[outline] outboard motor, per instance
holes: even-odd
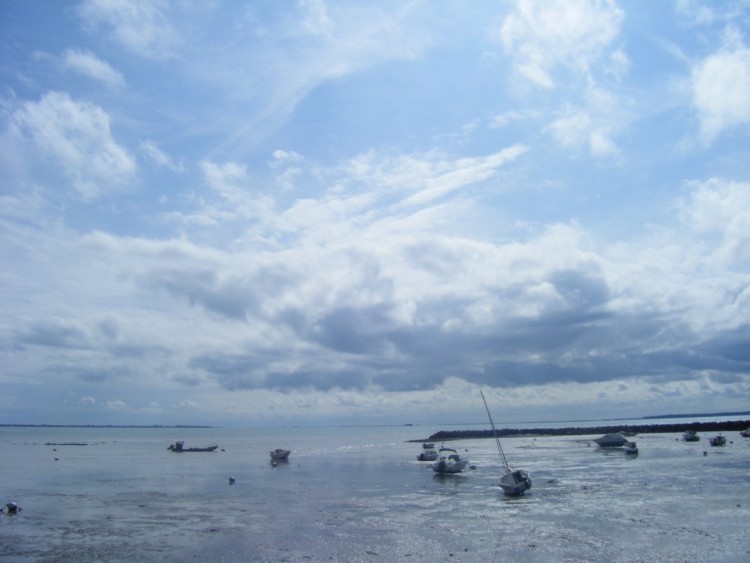
[[[6,510],[9,515],[11,514],[15,514],[22,510],[15,502],[11,501],[7,503],[3,509]]]

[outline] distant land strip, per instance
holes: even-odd
[[[750,419],[741,421],[697,422],[674,424],[662,424],[654,425],[650,424],[586,427],[542,428],[520,429],[497,429],[497,437],[528,436],[564,436],[598,434],[604,434],[618,432],[638,434],[659,433],[682,433],[688,430],[707,432],[721,432],[740,431],[750,428]],[[438,431],[425,440],[409,440],[414,442],[431,441],[446,441],[464,439],[493,438],[493,430],[466,430]]]
[[[166,429],[175,428],[213,428],[212,426],[198,425],[116,425],[76,424],[4,424],[0,423],[0,427],[19,427],[42,428],[129,428],[158,429],[162,428]]]

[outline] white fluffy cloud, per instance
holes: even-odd
[[[714,54],[699,62],[692,70],[692,83],[693,103],[700,120],[702,139],[708,144],[724,131],[739,126],[750,126],[750,49],[741,44]]]
[[[691,184],[692,191],[689,197],[681,201],[680,207],[681,215],[685,223],[696,232],[702,234],[716,234],[721,241],[715,247],[713,256],[726,264],[747,260],[750,256],[750,183],[714,178],[703,182],[695,182]]]
[[[52,92],[43,96],[39,102],[26,102],[14,113],[12,121],[16,133],[30,140],[34,148],[42,154],[51,157],[60,167],[84,200],[94,200],[107,190],[122,184],[132,177],[136,168],[135,162],[126,149],[117,144],[111,134],[109,116],[100,107],[86,102],[75,101],[66,93]]]
[[[537,86],[550,89],[557,85],[552,73],[559,64],[578,73],[587,74],[593,65],[607,62],[606,50],[617,36],[624,14],[612,0],[565,0],[541,3],[530,0],[519,0],[513,13],[506,17],[500,29],[500,37],[505,49],[513,58],[514,66],[519,73]],[[622,67],[622,53],[614,61],[617,67]]]

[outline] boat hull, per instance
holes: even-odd
[[[503,475],[499,481],[498,484],[506,495],[513,496],[523,495],[525,491],[530,489],[532,485],[531,479],[526,471],[522,470],[517,470],[513,471],[510,471]]]
[[[439,474],[454,474],[462,472],[464,470],[468,463],[466,460],[462,460],[450,462],[446,462],[445,460],[441,460],[433,464],[433,471]]]
[[[290,454],[290,450],[284,450],[278,449],[270,452],[271,460],[276,461],[287,461]]]
[[[598,444],[599,447],[604,448],[616,448],[624,446],[628,441],[622,434],[618,433],[611,433],[603,436],[594,440],[594,442]]]

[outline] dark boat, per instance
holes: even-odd
[[[184,441],[179,441],[171,445],[167,448],[168,450],[176,453],[193,452],[211,452],[215,451],[218,447],[217,445],[213,445],[203,448],[184,448]]]
[[[710,445],[713,446],[725,446],[726,444],[726,439],[725,437],[721,435],[717,435],[717,436],[710,438]]]

